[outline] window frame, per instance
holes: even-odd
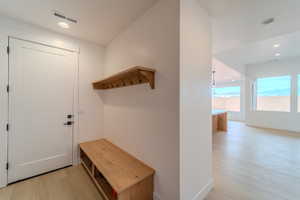
[[[296,87],[295,85],[296,89],[295,87],[296,95],[295,93],[296,98],[295,109],[296,109],[296,113],[300,114],[300,73],[297,73],[295,77],[296,79]]]
[[[280,75],[266,76],[256,77],[253,84],[251,86],[252,106],[251,106],[253,111],[258,112],[267,112],[284,113],[292,113],[293,111],[293,104],[292,106],[293,100],[293,76],[290,74],[283,74],[285,75]],[[290,94],[289,107],[289,111],[285,111],[269,110],[258,110],[258,97],[257,93],[258,89],[258,79],[276,78],[277,77],[289,77],[290,79]]]
[[[231,88],[235,87],[239,88],[239,111],[235,111],[223,109],[220,110],[225,110],[232,113],[241,113],[242,111],[242,96],[241,98],[242,90],[242,86],[240,85],[225,85],[227,86],[213,87],[212,90],[219,88],[228,88],[233,87]],[[214,102],[215,96],[214,91],[212,91],[212,96]],[[214,108],[213,109],[214,111]]]

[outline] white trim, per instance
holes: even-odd
[[[4,42],[4,46],[0,44],[1,49],[0,56],[0,66],[1,64],[0,73],[0,109],[1,114],[0,117],[0,188],[5,187],[7,184],[7,172],[6,168],[7,158],[7,136],[6,125],[8,122],[8,95],[5,91],[8,83],[8,55],[6,52],[6,48],[8,45],[8,36],[2,35],[0,37],[1,43]],[[4,52],[3,57],[1,56],[2,52],[3,50]],[[6,63],[6,67],[1,63]],[[4,47],[4,49],[1,48]]]
[[[74,117],[73,122],[74,120],[73,133],[73,165],[78,165],[80,162],[79,156],[79,151],[78,146],[79,142],[78,137],[79,139],[79,56],[80,52],[77,52],[76,56],[76,67],[77,65],[76,71],[74,85],[74,98],[73,103],[74,101],[73,107],[73,111]]]
[[[195,196],[192,200],[202,200],[206,198],[209,193],[213,188],[214,184],[213,183],[213,179],[211,179],[208,184],[201,189]]]
[[[49,44],[48,44],[44,42],[33,41],[29,39],[23,39],[18,37],[10,36],[9,37],[9,38],[23,41],[32,43],[37,44],[48,47],[53,48],[54,48],[70,52],[77,52],[78,54],[78,50],[73,50],[69,48],[65,48]]]
[[[296,76],[295,81],[296,79],[295,92],[296,96],[295,99],[296,97],[295,104],[295,110],[298,115],[300,111],[300,105],[297,103],[300,102],[299,100],[298,102],[298,98],[300,98],[300,93],[297,91],[300,91],[300,87],[299,89],[300,83],[300,73],[297,73]]]
[[[153,194],[153,200],[161,200],[161,199],[160,195],[155,192]]]

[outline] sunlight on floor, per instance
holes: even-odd
[[[76,166],[67,168],[51,173],[23,181],[9,186],[0,190],[0,199],[3,200],[102,200],[101,196],[85,171],[82,166]]]
[[[283,131],[272,130],[249,127],[243,123],[237,122],[229,122],[229,128],[228,133],[219,132],[213,135],[213,156],[215,189],[209,195],[207,200],[298,200],[300,195],[300,134]]]

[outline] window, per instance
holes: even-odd
[[[297,96],[298,94],[298,105],[297,103],[298,107],[298,112],[300,112],[300,75],[298,75],[298,84],[297,85],[298,91]]]
[[[214,88],[213,89],[213,109],[216,110],[222,110],[238,112],[240,111],[240,86],[236,86],[232,87]]]
[[[256,110],[263,111],[273,111],[290,112],[291,102],[291,77],[289,76],[282,76],[278,77],[274,77],[262,78],[257,79],[256,84]]]

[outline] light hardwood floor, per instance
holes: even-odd
[[[14,184],[0,190],[0,200],[102,200],[101,196],[83,168],[82,166],[77,166],[66,168],[61,170],[37,177],[21,182]]]
[[[215,187],[206,200],[300,200],[300,134],[286,132],[247,127],[243,123],[233,122],[229,122],[228,133],[221,132],[213,134],[213,147],[214,175]],[[83,168],[79,166],[68,168],[38,177],[14,184],[0,190],[0,200],[102,200],[101,196]]]
[[[249,127],[240,122],[229,122],[229,129],[227,134],[221,132],[213,134],[213,159],[215,187],[206,200],[300,200],[300,133],[294,133],[283,131],[279,131],[256,128]]]

